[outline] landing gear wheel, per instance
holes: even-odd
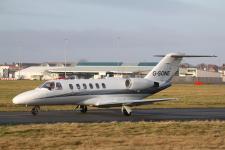
[[[122,110],[123,115],[127,116],[131,116],[131,109],[130,111],[129,107],[123,106],[121,112]]]
[[[131,116],[131,112],[129,113],[125,110],[127,109],[123,109],[123,113],[122,111],[123,115],[127,116]]]
[[[38,106],[34,106],[31,111],[32,115],[35,116],[37,115],[40,109],[40,107]]]
[[[80,112],[82,113],[86,113],[87,111],[87,106],[83,105],[80,105]]]

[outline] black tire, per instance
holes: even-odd
[[[36,116],[38,113],[38,108],[34,107],[35,108],[32,108],[31,112],[33,116]]]

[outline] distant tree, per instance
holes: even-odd
[[[207,64],[201,63],[202,64],[198,64],[196,67],[200,70],[207,70],[207,66],[208,68]]]

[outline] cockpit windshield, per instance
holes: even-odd
[[[42,88],[47,88],[49,90],[53,90],[55,87],[55,83],[53,82],[47,82],[45,83],[39,87]]]

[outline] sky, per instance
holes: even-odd
[[[24,62],[39,62],[62,61],[66,58],[69,61],[76,62],[81,60],[96,61],[117,61],[128,62],[159,61],[159,58],[152,57],[153,55],[174,52],[183,52],[187,54],[193,54],[216,55],[220,57],[216,58],[204,58],[186,59],[183,61],[191,64],[206,63],[213,63],[219,65],[225,63],[225,0],[0,0],[0,63],[8,62],[8,63],[21,61]]]

